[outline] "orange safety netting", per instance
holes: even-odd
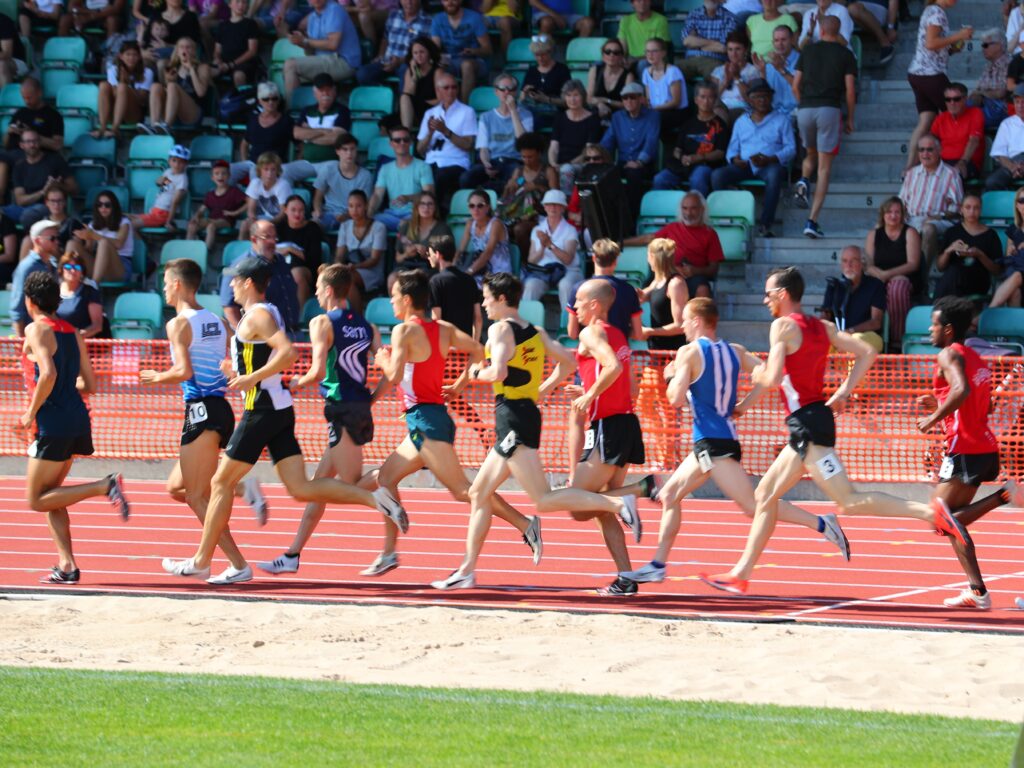
[[[867,481],[925,481],[934,479],[943,450],[938,434],[920,435],[915,423],[922,414],[914,399],[930,390],[935,360],[929,356],[881,355],[837,421],[839,452],[852,479]],[[97,392],[88,397],[96,457],[112,459],[163,459],[176,457],[183,414],[180,390],[176,385],[144,386],[138,382],[139,369],[163,370],[171,366],[167,341],[92,341],[87,342],[97,378]],[[639,386],[636,408],[644,430],[648,469],[673,469],[691,449],[689,411],[673,409],[667,402],[661,371],[673,354],[636,351],[633,356],[633,370]],[[990,424],[1000,441],[1004,477],[1024,475],[1024,361],[1020,358],[989,358],[994,383]],[[25,455],[28,435],[14,426],[27,405],[26,366],[19,339],[0,338],[0,455]],[[491,387],[472,383],[450,407],[458,428],[456,447],[465,468],[479,467],[493,442],[493,397]],[[768,393],[738,423],[745,468],[754,475],[763,473],[787,438],[779,393]],[[558,389],[542,405],[544,425],[541,453],[546,469],[558,472],[567,469],[567,418],[570,399]],[[326,426],[322,415],[323,403],[315,386],[295,392],[297,435],[308,460],[319,458],[326,445]],[[390,393],[374,407],[375,437],[364,453],[367,464],[379,464],[407,434],[396,394]],[[826,385],[834,389],[845,375],[850,360],[836,355],[831,361]],[[305,372],[310,362],[310,346],[302,343],[293,373]],[[449,374],[457,373],[463,361],[455,356],[449,359]],[[241,411],[237,395],[228,395],[238,417]],[[750,385],[744,376],[743,391]]]

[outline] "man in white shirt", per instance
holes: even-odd
[[[920,163],[909,171],[904,180],[899,196],[906,206],[909,224],[921,233],[922,252],[929,270],[938,253],[939,236],[953,224],[964,196],[963,186],[960,174],[953,168],[941,162],[941,144],[938,138],[929,133],[920,138],[917,145]],[[1024,99],[1020,100],[1024,109]]]
[[[1015,181],[1024,177],[1024,121],[1021,117],[1024,112],[1024,82],[1016,86],[1013,95],[1015,114],[1003,120],[999,127],[989,153],[997,166],[985,180],[985,191],[1009,189]]]
[[[559,190],[549,190],[541,200],[546,215],[541,217],[531,236],[527,272],[523,287],[523,299],[540,300],[557,277],[559,307],[567,306],[570,291],[582,281],[583,277],[576,253],[579,242],[577,230],[564,218],[568,203],[565,194]],[[540,270],[549,270],[548,274]]]
[[[811,10],[803,15],[801,31],[797,48],[802,48],[810,42],[816,42],[820,40],[820,28],[818,24],[818,19],[820,15],[834,16],[840,20],[839,42],[844,45],[849,46],[854,30],[854,23],[846,8],[830,0],[817,0],[817,7]]]
[[[444,211],[448,210],[452,195],[457,191],[461,174],[471,166],[470,155],[477,132],[477,123],[475,111],[467,105],[458,100],[458,84],[451,74],[442,71],[435,79],[435,87],[439,103],[425,113],[417,139],[417,151],[431,167],[440,204]]]

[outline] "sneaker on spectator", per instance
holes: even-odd
[[[816,222],[810,219],[808,219],[803,230],[804,235],[813,239],[824,238],[825,236],[824,232]]]
[[[775,237],[775,233],[771,230],[769,226],[764,224],[759,224],[757,228],[757,236],[763,238],[769,239]]]
[[[801,177],[794,186],[793,197],[793,201],[796,206],[803,209],[809,209],[809,183],[807,179]]]

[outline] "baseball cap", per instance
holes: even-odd
[[[748,94],[751,94],[761,92],[774,93],[774,91],[766,80],[761,78],[757,78],[748,85]]]
[[[212,168],[221,168],[230,169],[230,163],[225,160],[221,159],[213,162]]]
[[[40,236],[44,231],[51,228],[56,229],[60,229],[60,224],[52,220],[44,219],[33,224],[30,230],[30,237],[33,239]]]
[[[226,269],[227,274],[245,279],[252,279],[264,281],[269,281],[272,274],[271,267],[269,263],[262,259],[250,256],[246,256]]]
[[[182,145],[176,144],[171,149],[169,153],[169,157],[182,159],[188,161],[190,158],[190,150]]]
[[[313,88],[322,89],[330,87],[337,87],[337,83],[329,73],[321,72],[314,77],[312,81]]]
[[[635,82],[627,84],[623,87],[620,93],[622,95],[642,95],[644,92],[643,86]]]

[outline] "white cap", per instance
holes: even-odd
[[[34,239],[42,235],[43,232],[48,229],[59,229],[61,225],[52,220],[44,219],[33,224],[30,230],[30,237]]]
[[[568,206],[567,198],[562,190],[550,190],[544,194],[542,201],[542,205],[554,204],[566,207]]]

